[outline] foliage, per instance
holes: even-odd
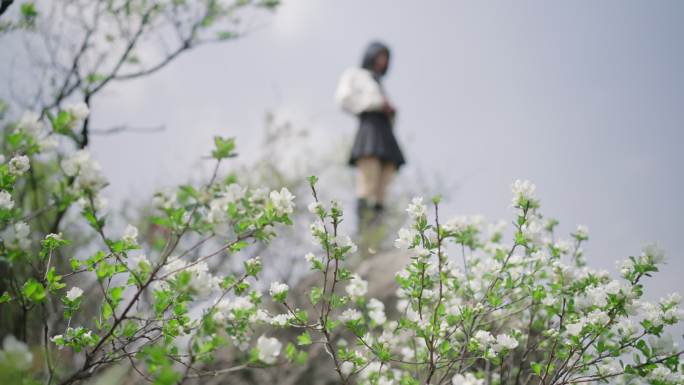
[[[126,361],[143,378],[163,385],[255,367],[306,361],[308,348],[323,344],[342,383],[436,383],[503,384],[516,383],[563,384],[619,378],[628,382],[638,378],[657,385],[681,382],[680,352],[664,339],[665,328],[684,318],[678,294],[654,303],[643,302],[643,280],[657,271],[663,260],[661,251],[651,247],[620,265],[621,281],[586,266],[580,245],[588,239],[588,230],[580,225],[568,242],[554,237],[555,220],[543,221],[533,183],[516,181],[512,204],[516,211],[511,244],[504,244],[504,226],[494,225],[486,235],[480,217],[459,217],[441,223],[438,196],[431,201],[433,221],[422,198],[415,198],[407,209],[411,225],[400,230],[395,245],[412,255],[410,263],[396,275],[399,299],[394,317],[381,299],[367,297],[368,283],[350,269],[347,259],[359,251],[349,236],[339,231],[344,212],[337,200],[324,205],[319,199],[314,176],[309,181],[314,201],[307,207],[315,219],[309,230],[322,251],[306,253],[305,260],[322,281],[307,293],[312,309],[299,309],[291,304],[292,289],[285,283],[272,281],[266,301],[255,285],[264,263],[258,256],[247,260],[238,274],[214,275],[208,263],[240,252],[253,243],[274,240],[278,225],[291,225],[295,198],[288,189],[243,188],[233,177],[219,178],[219,165],[236,154],[232,138],[216,138],[212,156],[216,168],[207,184],[186,186],[154,196],[155,213],[150,220],[158,230],[141,243],[138,228],[129,224],[120,235],[113,235],[101,190],[108,184],[97,162],[82,148],[59,152],[54,143],[89,114],[84,105],[71,105],[46,121],[29,112],[18,122],[8,126],[0,171],[0,217],[2,232],[3,293],[1,299],[4,314],[15,314],[11,324],[20,340],[41,346],[44,365],[38,365],[24,343],[7,336],[0,366],[8,378],[64,384],[78,383],[117,363]],[[81,211],[62,233],[41,233],[41,219],[55,209],[66,213],[71,206]],[[229,367],[212,366],[218,351],[230,347],[236,350]],[[75,243],[64,234],[90,232],[95,237],[91,242]],[[284,345],[275,335],[283,328],[300,331]],[[38,188],[30,188],[32,174],[51,169]],[[71,365],[57,358],[67,350],[82,358]],[[450,247],[462,253],[462,265],[451,256]],[[210,251],[202,246],[222,242]]]

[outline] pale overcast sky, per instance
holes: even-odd
[[[642,245],[655,241],[666,249],[670,263],[653,284],[652,299],[672,291],[684,291],[682,245],[684,165],[684,43],[684,2],[678,1],[526,1],[504,2],[452,1],[286,0],[273,17],[260,18],[259,27],[249,36],[232,43],[204,47],[188,53],[152,77],[116,85],[94,101],[94,126],[103,127],[124,123],[139,126],[167,125],[166,131],[152,136],[126,135],[93,138],[92,150],[105,168],[112,183],[108,193],[113,201],[151,193],[154,188],[185,181],[197,168],[197,159],[208,152],[213,134],[236,135],[244,153],[255,150],[266,108],[286,110],[296,121],[312,129],[317,138],[332,141],[350,138],[356,123],[333,104],[332,96],[340,72],[347,66],[357,64],[368,40],[383,39],[393,50],[393,62],[385,84],[400,112],[396,129],[409,162],[397,183],[412,183],[407,174],[432,168],[459,188],[445,193],[450,197],[444,212],[454,215],[480,213],[491,219],[511,218],[509,185],[517,177],[535,181],[546,214],[560,219],[565,233],[579,223],[589,225],[591,240],[586,249],[590,265],[614,271],[614,261],[640,251]]]

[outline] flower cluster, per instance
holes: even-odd
[[[644,302],[641,280],[656,271],[663,259],[661,250],[650,247],[620,266],[624,280],[613,279],[607,272],[594,270],[586,266],[581,247],[588,238],[588,229],[580,224],[567,240],[559,238],[553,233],[559,221],[542,219],[536,185],[528,181],[516,181],[512,187],[515,216],[512,242],[504,243],[505,225],[500,221],[489,226],[481,216],[460,216],[444,221],[428,222],[429,211],[422,198],[414,198],[406,209],[412,224],[399,230],[395,246],[410,255],[410,263],[397,274],[396,308],[388,316],[384,303],[376,298],[366,298],[369,284],[361,277],[346,270],[340,262],[350,249],[333,237],[339,219],[316,200],[308,209],[317,217],[311,227],[314,240],[324,250],[324,259],[308,252],[306,258],[314,270],[344,285],[344,296],[330,290],[330,285],[311,290],[312,301],[322,313],[307,317],[324,321],[311,327],[311,332],[319,332],[330,349],[335,349],[334,361],[343,382],[353,377],[360,384],[429,383],[431,378],[450,378],[453,384],[483,384],[496,373],[499,383],[515,383],[517,378],[545,383],[570,383],[578,381],[596,381],[616,376],[627,380],[641,378],[661,384],[675,385],[683,377],[678,366],[680,351],[656,347],[662,343],[648,339],[663,334],[664,328],[679,323],[684,317],[679,296],[671,295],[655,303]],[[342,340],[336,347],[327,336],[340,324],[357,340],[355,349]],[[456,245],[461,258],[449,256],[449,244]],[[339,324],[325,320],[331,313]],[[292,321],[306,324],[299,314]],[[634,356],[634,362],[626,362],[623,357]]]

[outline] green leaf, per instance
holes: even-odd
[[[218,32],[217,33],[217,39],[221,40],[223,41],[237,38],[240,35],[236,32],[230,31],[220,31]]]
[[[62,277],[61,275],[57,275],[55,271],[55,267],[51,267],[47,273],[46,276],[49,291],[54,292],[66,286],[65,284],[60,282],[60,281]]]
[[[38,13],[36,9],[35,4],[32,2],[27,2],[22,4],[21,3],[20,9],[22,16],[25,20],[31,20],[37,17]]]
[[[537,376],[541,376],[542,366],[542,364],[541,363],[533,362],[531,363],[531,367],[534,372]]]
[[[12,298],[8,292],[4,292],[0,298],[0,304],[4,303],[9,302],[13,299]]]
[[[312,342],[311,336],[309,335],[308,331],[305,331],[305,332],[298,336],[297,339],[297,345],[302,346],[310,345]]]
[[[29,300],[37,303],[41,302],[45,299],[46,295],[46,291],[44,286],[39,282],[32,278],[30,278],[24,285],[22,289],[22,295]]]
[[[233,157],[237,155],[234,151],[235,149],[235,138],[229,138],[225,139],[218,136],[214,137],[215,148],[212,152],[212,156],[216,159],[223,159]]]
[[[86,82],[91,84],[99,82],[105,79],[106,78],[104,75],[95,73],[89,73],[86,77]]]
[[[54,132],[60,134],[68,136],[72,136],[73,134],[71,124],[74,120],[74,119],[70,113],[66,111],[59,111],[56,117],[51,117],[51,121],[53,128]]]
[[[310,299],[312,304],[315,305],[320,301],[322,294],[322,289],[318,287],[312,287],[310,295]]]
[[[114,287],[109,290],[108,293],[111,301],[114,306],[118,305],[122,299],[123,297],[124,287]]]

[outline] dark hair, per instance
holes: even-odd
[[[371,71],[375,73],[375,67],[374,69],[375,62],[378,56],[383,53],[386,53],[388,60],[387,65],[382,73],[376,75],[381,76],[386,73],[389,66],[390,51],[388,47],[384,44],[378,41],[374,41],[369,44],[364,53],[361,66],[363,68]]]

